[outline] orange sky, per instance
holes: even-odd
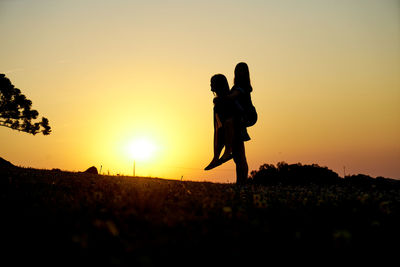
[[[154,154],[145,160],[136,159],[136,175],[193,180],[205,180],[223,182],[235,182],[235,165],[231,162],[208,172],[202,171],[212,158],[212,96],[209,86],[210,77],[216,73],[224,73],[232,86],[234,66],[242,60],[248,63],[254,90],[252,98],[259,113],[259,122],[248,130],[252,139],[246,146],[250,170],[254,170],[264,163],[282,162],[325,165],[342,175],[344,165],[348,174],[361,173],[400,179],[400,5],[398,1],[319,1],[315,0],[301,1],[123,1],[79,0],[73,1],[21,0],[0,2],[0,30],[2,37],[0,48],[0,69],[33,103],[33,108],[49,119],[53,132],[50,136],[32,136],[0,127],[0,156],[19,166],[80,171],[92,165],[114,174],[132,174],[133,158],[129,148],[136,140],[146,139],[154,145]]]

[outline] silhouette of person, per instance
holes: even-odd
[[[251,103],[251,98],[250,94],[253,90],[251,85],[248,65],[243,62],[236,64],[234,75],[234,85],[228,94],[226,89],[227,83],[225,76],[225,82],[221,76],[221,83],[213,84],[213,80],[211,83],[212,91],[216,92],[217,96],[214,100],[214,130],[214,157],[210,164],[204,169],[208,170],[218,166],[233,158],[236,165],[236,170],[237,184],[244,184],[248,176],[248,166],[245,151],[245,147],[244,142],[249,141],[250,137],[248,134],[246,124],[245,111]],[[225,146],[224,154],[218,159],[219,155],[222,150],[223,146]],[[223,134],[219,133],[222,129]],[[220,123],[217,122],[219,118]]]

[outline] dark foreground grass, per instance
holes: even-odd
[[[0,168],[1,234],[3,261],[48,264],[55,266],[63,264],[78,265],[111,264],[157,266],[168,264],[203,265],[219,262],[224,265],[243,262],[248,265],[253,261],[268,263],[273,259],[277,260],[313,261],[318,256],[325,256],[325,263],[343,256],[359,256],[366,260],[375,255],[385,259],[398,252],[400,235],[400,192],[398,188],[369,186],[359,187],[344,184],[319,186],[315,185],[292,186],[286,185],[263,186],[249,185],[240,187],[230,184],[221,184],[202,182],[186,182],[158,179],[106,176],[56,171],[15,168]]]

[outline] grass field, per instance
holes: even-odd
[[[252,259],[268,261],[279,254],[296,255],[307,255],[324,254],[328,256],[353,255],[361,251],[367,258],[372,252],[386,258],[399,249],[400,231],[400,187],[377,186],[373,184],[366,186],[357,186],[349,184],[327,185],[275,185],[265,186],[249,184],[241,187],[231,184],[224,184],[156,179],[96,175],[92,174],[18,168],[0,168],[1,228],[3,255],[16,262],[24,261],[44,263],[95,264],[101,263],[110,264],[156,266],[167,263],[181,263],[189,265],[211,262],[236,263],[243,259],[247,262]]]

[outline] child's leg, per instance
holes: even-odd
[[[223,156],[220,158],[226,158],[232,155],[232,149],[234,134],[234,123],[233,118],[229,118],[228,120],[227,118],[223,124],[224,139],[225,149]]]
[[[219,165],[218,160],[224,146],[225,141],[224,140],[224,129],[223,125],[219,119],[219,117],[216,113],[214,124],[214,150],[213,148],[214,155],[212,160],[209,165],[205,167],[205,170],[209,170],[214,168],[218,166]]]
[[[224,131],[223,127],[219,127],[221,128],[216,128],[214,132],[214,156],[213,161],[218,160],[224,146]]]

